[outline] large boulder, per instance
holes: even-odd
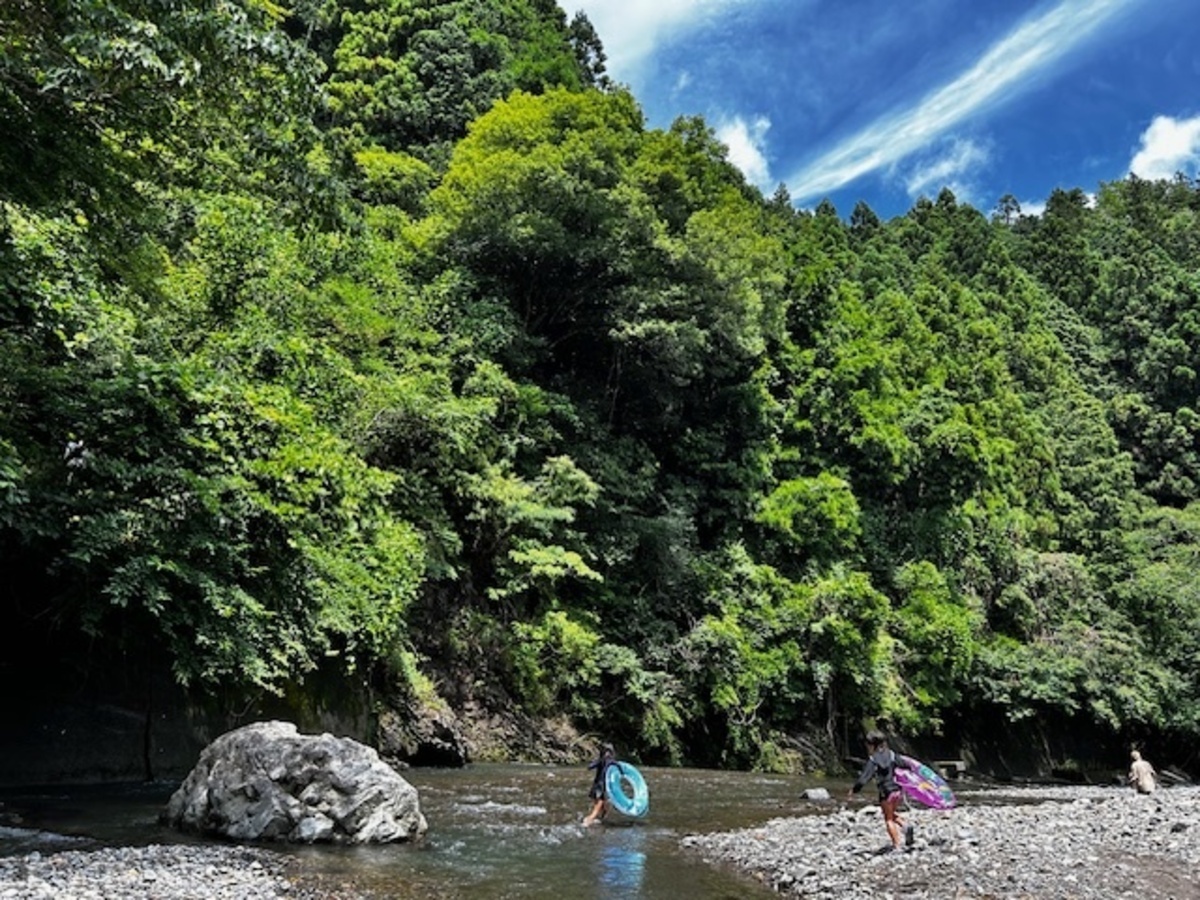
[[[349,738],[299,734],[294,723],[272,721],[248,725],[222,735],[205,748],[193,770],[172,796],[162,818],[177,828],[239,840],[282,840],[302,842],[370,843],[408,840],[423,835],[427,825],[419,807],[417,791],[379,757],[375,750]]]

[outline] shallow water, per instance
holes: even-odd
[[[346,879],[390,897],[490,898],[686,898],[690,900],[751,899],[777,896],[770,890],[745,876],[713,867],[679,847],[679,838],[688,833],[747,827],[775,817],[821,811],[799,797],[805,786],[826,786],[836,798],[846,783],[813,781],[795,777],[704,770],[641,768],[652,794],[649,815],[631,822],[613,814],[605,825],[585,829],[578,824],[587,810],[590,773],[583,768],[506,765],[474,765],[461,770],[410,769],[403,774],[417,789],[430,828],[424,840],[412,844],[365,847],[304,847],[287,849],[312,872],[334,883]],[[0,793],[6,812],[21,814],[23,827],[64,835],[89,837],[105,844],[177,843],[194,841],[157,824],[157,818],[175,784],[152,784]],[[13,840],[0,834],[0,853],[26,852],[30,846]]]

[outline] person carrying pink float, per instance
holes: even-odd
[[[914,837],[913,826],[904,822],[898,810],[904,795],[894,773],[897,766],[911,767],[908,758],[897,754],[889,748],[886,736],[878,730],[873,730],[866,735],[866,745],[869,757],[861,772],[848,793],[848,799],[859,792],[874,777],[877,785],[880,805],[886,829],[892,844],[892,852],[900,852],[913,844]]]

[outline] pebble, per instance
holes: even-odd
[[[775,819],[753,829],[683,837],[683,844],[713,864],[741,869],[782,894],[822,900],[943,900],[1018,898],[1025,900],[1101,900],[1122,896],[1147,900],[1197,900],[1200,896],[1200,786],[1173,786],[1145,796],[1117,787],[1078,786],[1008,788],[958,792],[959,806],[946,812],[917,808],[901,814],[916,827],[912,851],[892,853],[877,805]]]
[[[872,803],[832,810],[830,802],[812,803],[804,814],[773,820],[751,829],[683,837],[682,844],[710,863],[742,870],[782,894],[818,900],[1015,900],[1200,900],[1200,786],[1171,786],[1146,797],[1121,788],[1084,786],[993,789],[959,792],[959,807],[946,811],[915,809],[903,814],[915,825],[916,841],[911,852],[891,853],[878,810]],[[0,900],[244,900],[315,900],[319,897],[364,897],[345,885],[332,894],[289,875],[290,857],[258,847],[180,844],[38,852],[0,858]]]
[[[121,847],[66,851],[45,855],[36,851],[21,856],[0,858],[0,900],[15,898],[22,900],[150,900],[244,900],[251,897],[257,900],[302,900],[307,894],[287,877],[288,858],[259,848],[185,845],[151,845],[143,847]]]

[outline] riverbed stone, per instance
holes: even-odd
[[[43,856],[34,852],[21,857],[0,857],[0,900],[165,900],[284,900],[316,900],[329,895],[294,885],[287,875],[289,859],[254,848],[151,845],[137,848],[106,848],[84,851],[69,851]],[[349,900],[360,895],[347,891],[336,896]]]
[[[1168,900],[1200,897],[1200,787],[1179,785],[1157,792],[1156,800],[1119,787],[1033,787],[959,791],[959,807],[943,811],[913,809],[902,814],[915,825],[916,844],[910,852],[891,853],[876,803],[821,814],[808,811],[740,831],[686,836],[682,844],[714,864],[740,869],[784,895],[802,896],[808,900],[876,900],[887,897],[956,900],[967,897],[1072,900],[1108,900],[1115,897]]]
[[[414,839],[426,831],[426,822],[420,810],[417,791],[369,747],[350,738],[300,734],[293,723],[272,721],[244,726],[219,737],[202,752],[199,761],[170,800],[163,816],[165,822],[182,830],[214,835],[240,841],[279,840],[296,842],[379,843]]]

